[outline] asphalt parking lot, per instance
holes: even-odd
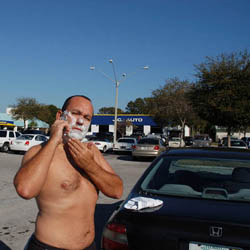
[[[13,178],[19,167],[23,156],[19,154],[6,153],[0,152],[0,250],[22,250],[27,240],[34,230],[35,221],[37,212],[36,204],[34,199],[30,200],[24,200],[16,194],[13,184]],[[118,200],[116,200],[106,197],[100,193],[96,208],[95,218],[96,230],[96,240],[97,246],[99,246],[102,229],[105,223],[111,214],[115,209],[128,194],[135,183],[152,161],[132,161],[132,159],[129,155],[103,154],[118,175],[120,175],[124,183],[124,192],[122,198]]]

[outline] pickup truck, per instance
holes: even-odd
[[[4,152],[8,152],[9,150],[10,141],[13,139],[16,139],[19,135],[20,137],[21,133],[17,131],[7,130],[0,130],[0,150]]]

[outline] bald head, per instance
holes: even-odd
[[[65,101],[63,105],[61,110],[64,111],[66,110],[68,105],[69,105],[69,101],[70,102],[72,98],[77,97],[84,98],[86,100],[90,101],[92,103],[91,99],[86,96],[82,95],[75,95],[68,97]]]

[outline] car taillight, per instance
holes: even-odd
[[[155,147],[154,145],[154,150],[159,150],[160,147],[157,145]]]
[[[136,149],[136,145],[132,145],[132,149]]]
[[[101,143],[97,142],[95,142],[95,145],[101,145]]]
[[[128,243],[127,238],[126,229],[125,225],[114,223],[109,223],[104,229],[102,239],[102,246],[103,250],[128,250]]]
[[[26,140],[25,145],[29,145],[29,141],[27,141]]]

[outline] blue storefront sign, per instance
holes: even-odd
[[[117,117],[117,121],[120,122],[128,120],[129,121],[134,125],[141,126],[147,125],[150,126],[157,126],[152,117],[148,115],[118,115]],[[94,115],[92,119],[92,124],[95,125],[113,125],[114,123],[114,115]]]

